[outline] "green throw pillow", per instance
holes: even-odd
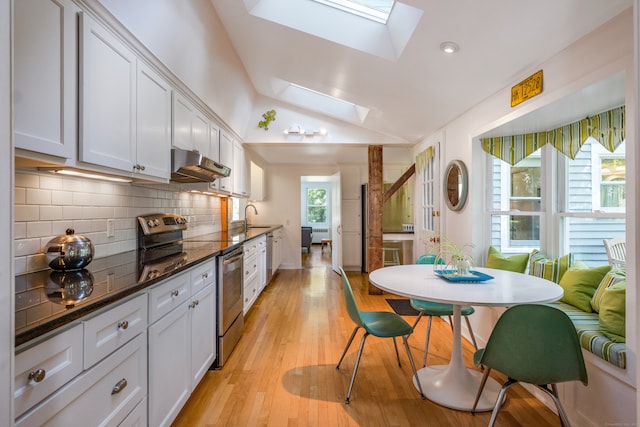
[[[606,289],[615,284],[626,280],[626,268],[613,268],[607,273],[600,283],[593,296],[590,302],[593,311],[598,312],[600,311],[600,305],[603,294]]]
[[[550,259],[541,252],[537,250],[533,250],[529,263],[529,274],[559,283],[559,282],[563,275],[573,263],[573,254],[570,253],[554,260]]]
[[[526,270],[530,254],[527,253],[508,256],[504,256],[499,250],[492,246],[489,247],[486,268],[491,268],[516,272],[524,273]]]
[[[603,294],[600,304],[599,321],[600,330],[609,338],[615,342],[625,342],[625,318],[626,282],[623,281],[615,284],[606,289]]]
[[[564,294],[561,301],[571,305],[585,312],[592,312],[591,300],[596,290],[606,274],[610,271],[611,267],[607,265],[592,268],[588,268],[583,262],[579,261],[571,266],[564,274],[558,283],[564,290]]]

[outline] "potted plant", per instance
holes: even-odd
[[[465,244],[460,246],[445,236],[443,236],[442,240],[437,246],[437,254],[435,262],[435,266],[442,266],[442,270],[452,270],[458,272],[455,274],[462,276],[468,275],[473,265],[473,259],[470,253],[474,246],[473,244]]]

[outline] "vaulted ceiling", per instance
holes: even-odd
[[[539,0],[532,2],[505,0],[437,0],[403,0],[396,5],[388,24],[389,33],[360,33],[361,28],[340,16],[345,12],[307,0],[211,0],[224,25],[233,45],[258,93],[281,102],[292,103],[283,89],[290,83],[328,94],[366,109],[365,118],[336,113],[342,119],[358,126],[409,142],[418,142],[484,99],[517,80],[522,75],[630,6],[631,0]],[[404,7],[419,11],[416,29],[410,34],[393,33],[398,27],[393,14]],[[440,50],[440,44],[451,40],[460,46],[458,53],[447,55]],[[396,39],[403,37],[407,40],[404,49]],[[341,40],[356,40],[349,46],[341,44]],[[397,20],[410,19],[398,12]],[[380,46],[382,54],[374,52]]]

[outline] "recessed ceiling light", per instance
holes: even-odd
[[[440,44],[440,48],[443,52],[448,54],[452,54],[458,51],[459,47],[456,43],[448,41]]]

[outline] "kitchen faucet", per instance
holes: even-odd
[[[249,203],[245,206],[244,213],[244,228],[245,232],[248,231],[249,223],[248,224],[247,208],[252,207],[256,216],[258,213],[256,206],[250,203]]]

